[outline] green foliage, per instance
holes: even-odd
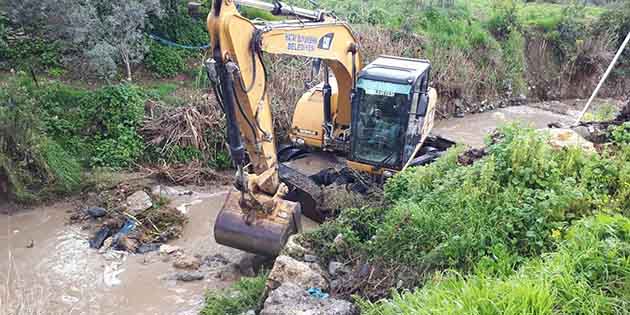
[[[482,273],[466,277],[451,273],[435,276],[434,280],[415,292],[395,294],[391,300],[374,303],[360,301],[362,313],[370,315],[409,314],[627,314],[630,306],[630,220],[620,216],[598,216],[581,221],[568,232],[566,241],[560,245],[558,251],[543,258],[531,261],[513,275],[496,277]]]
[[[41,118],[43,114],[37,103],[29,94],[28,89],[14,82],[9,82],[8,86],[0,92],[0,181],[3,177],[8,181],[9,191],[9,197],[19,202],[33,202],[52,193],[65,193],[74,190],[81,182],[81,167],[75,158],[60,145],[46,135],[45,130],[45,123]]]
[[[611,137],[614,142],[618,144],[630,144],[630,122],[624,122],[624,123],[618,126],[612,126],[610,127],[610,131]]]
[[[142,154],[144,146],[142,139],[137,131],[144,117],[144,96],[140,89],[134,85],[123,85],[108,86],[94,93],[88,101],[88,106],[83,113],[84,117],[89,117],[90,125],[96,127],[97,132],[94,136],[95,153],[90,162],[91,166],[127,167],[132,165]]]
[[[41,37],[29,38],[24,38],[13,40],[10,45],[6,41],[2,40],[3,27],[0,26],[0,56],[0,60],[5,59],[11,67],[27,69],[32,68],[36,69],[59,68],[62,64],[62,60],[61,45],[57,42],[53,42]]]
[[[266,278],[266,274],[262,274],[254,278],[242,278],[231,288],[222,292],[210,291],[206,296],[205,305],[200,314],[203,315],[240,315],[251,309],[256,309],[260,302],[261,297],[265,288]]]
[[[158,77],[163,78],[174,77],[183,71],[186,66],[184,59],[183,54],[179,49],[159,44],[160,43],[152,43],[146,56],[145,63],[149,70],[151,70]]]
[[[493,266],[495,273],[506,274],[510,265],[518,265],[528,257],[534,257],[554,248],[557,238],[564,233],[572,221],[603,209],[623,210],[628,195],[627,180],[629,164],[626,156],[602,156],[586,153],[578,149],[555,150],[548,143],[546,135],[530,129],[510,126],[501,129],[501,140],[488,146],[489,155],[471,166],[459,166],[457,162],[458,150],[453,150],[434,164],[404,171],[386,183],[385,195],[392,207],[374,212],[367,210],[349,210],[349,214],[325,225],[311,239],[321,239],[324,244],[315,246],[327,255],[339,255],[344,253],[330,252],[335,249],[324,245],[340,232],[347,237],[352,247],[374,258],[381,258],[394,263],[431,270],[450,268],[467,272],[476,269],[485,257],[511,257],[510,264]],[[379,215],[360,216],[361,211]],[[360,225],[352,220],[364,220]]]

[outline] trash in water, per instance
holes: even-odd
[[[136,225],[134,221],[128,219],[120,230],[113,236],[113,240],[112,245],[114,249],[119,248],[119,242],[122,237],[127,235],[134,229]]]
[[[93,238],[89,240],[90,249],[91,248],[96,249],[100,249],[102,246],[105,240],[106,239],[112,235],[112,232],[110,228],[106,226],[102,226],[96,233]]]
[[[309,288],[307,291],[310,296],[315,298],[318,299],[325,299],[329,298],[329,294],[327,293],[321,292],[323,291],[319,288]]]

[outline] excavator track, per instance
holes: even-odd
[[[279,170],[279,174],[281,181],[289,187],[290,192],[285,199],[300,203],[302,208],[302,213],[309,218],[320,223],[324,222],[330,215],[330,213],[323,211],[320,207],[322,200],[322,190],[311,178],[290,167],[280,163]]]

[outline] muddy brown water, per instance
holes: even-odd
[[[205,291],[224,288],[232,284],[233,280],[223,281],[215,277],[209,277],[202,281],[183,283],[165,279],[174,272],[171,261],[166,261],[156,253],[141,255],[126,255],[113,252],[102,254],[88,248],[89,235],[78,226],[65,224],[70,211],[76,208],[75,202],[57,202],[29,209],[0,209],[0,314],[131,314],[148,315],[159,314],[180,315],[197,314],[202,305]],[[228,187],[217,187],[201,193],[179,197],[172,202],[174,206],[188,205],[185,210],[189,218],[181,238],[170,243],[183,249],[186,254],[206,256],[219,254],[236,263],[244,253],[218,244],[214,241],[212,226],[227,194]],[[565,115],[527,106],[502,108],[495,111],[436,122],[435,133],[471,146],[482,146],[485,135],[500,125],[513,121],[519,121],[542,129],[552,122],[571,123],[574,119],[571,114]],[[293,164],[308,173],[313,174],[325,167],[319,159],[307,159]],[[303,219],[307,229],[312,229],[317,225],[309,220]]]
[[[76,206],[68,201],[17,212],[13,215],[0,215],[0,248],[5,256],[0,262],[0,314],[11,314],[20,306],[24,314],[197,314],[202,304],[205,291],[229,286],[233,281],[222,281],[216,278],[208,278],[202,281],[185,283],[167,279],[168,275],[173,273],[172,261],[166,261],[156,253],[141,255],[128,255],[110,251],[102,255],[89,247],[88,242],[89,235],[79,227],[66,225],[68,212]],[[217,244],[214,239],[211,227],[226,196],[225,190],[178,198],[174,203],[180,205],[188,202],[187,213],[190,219],[186,225],[181,238],[168,244],[181,247],[186,254],[206,256],[220,253],[229,260],[237,260],[243,252]],[[32,312],[25,312],[24,308],[32,308]]]

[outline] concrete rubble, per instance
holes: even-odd
[[[359,313],[354,305],[348,301],[331,298],[323,299],[319,299],[311,296],[300,286],[290,282],[286,282],[270,293],[264,304],[264,307],[260,314],[263,315],[354,315]]]
[[[278,288],[285,283],[290,282],[300,287],[304,290],[311,288],[319,288],[325,291],[329,289],[329,284],[325,277],[322,269],[316,264],[302,262],[287,256],[279,256],[276,261],[273,268],[268,277],[268,286],[272,289]]]

